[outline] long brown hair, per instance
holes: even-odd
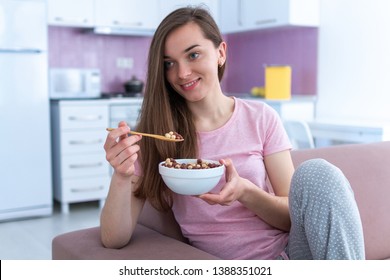
[[[145,92],[140,118],[137,128],[138,131],[158,134],[162,135],[170,131],[176,131],[184,137],[184,142],[176,143],[157,141],[145,137],[140,142],[140,154],[139,161],[144,174],[139,187],[135,193],[136,197],[145,198],[158,210],[169,210],[172,205],[172,196],[169,190],[165,185],[158,171],[158,163],[168,158],[198,158],[198,145],[197,136],[192,114],[188,107],[185,99],[172,88],[165,77],[164,58],[165,41],[170,32],[190,22],[196,23],[201,29],[205,38],[211,40],[217,49],[223,40],[217,25],[208,11],[200,7],[187,7],[178,9],[169,14],[160,24],[155,33],[150,46],[148,60],[148,68]],[[225,64],[218,68],[218,77],[221,81],[225,69]]]

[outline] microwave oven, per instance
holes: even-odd
[[[49,71],[49,94],[51,99],[76,99],[93,98],[97,98],[101,96],[101,78],[99,69],[88,69],[66,68],[51,68]]]

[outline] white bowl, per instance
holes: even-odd
[[[164,162],[159,163],[159,173],[161,174],[162,178],[165,183],[173,192],[184,195],[198,195],[206,193],[210,191],[217,185],[221,178],[224,173],[225,168],[224,165],[217,167],[206,169],[183,169],[171,168],[163,166]],[[174,159],[179,163],[196,163],[197,159]],[[219,164],[219,161],[207,160],[202,160],[210,163],[215,163]]]

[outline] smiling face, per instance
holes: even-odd
[[[165,73],[167,79],[171,86],[182,96],[188,101],[192,102],[201,100],[210,93],[215,93],[220,92],[220,86],[218,76],[218,68],[219,64],[224,63],[226,59],[226,44],[223,42],[216,48],[211,40],[205,38],[199,26],[195,23],[191,22],[171,32],[166,38],[164,55]]]

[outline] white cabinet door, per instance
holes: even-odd
[[[243,24],[246,29],[255,29],[274,26],[277,24],[285,23],[286,15],[288,12],[289,0],[241,0],[241,8],[240,10],[242,14],[239,16],[242,18]]]
[[[244,29],[242,18],[241,5],[241,0],[230,0],[228,5],[222,0],[220,0],[219,9],[219,26],[222,33],[233,33],[241,31],[245,30]]]
[[[95,0],[95,17],[96,25],[101,27],[120,28],[138,30],[154,30],[157,26],[159,22],[159,14],[158,10],[159,4],[158,0],[145,0],[141,1],[137,0]]]
[[[142,104],[142,100],[136,101],[137,100],[132,100],[132,102],[128,102],[124,104],[111,104],[110,107],[110,127],[117,127],[119,122],[122,121],[126,121],[128,125],[129,125],[131,129],[135,129],[136,127],[141,109]]]
[[[166,17],[169,13],[176,9],[181,7],[194,6],[198,6],[202,7],[202,6],[209,10],[212,15],[214,19],[218,24],[219,20],[219,1],[217,0],[159,0],[160,4],[160,18],[161,20]]]
[[[13,53],[19,51],[35,52],[35,51],[47,49],[47,29],[45,17],[46,11],[46,6],[45,1],[18,1],[0,0],[0,51],[5,51]]]
[[[220,16],[221,30],[225,33],[229,33],[278,27],[289,26],[302,26],[319,27],[319,0],[234,0],[230,2],[230,5],[223,4],[223,0],[220,0]]]
[[[92,27],[94,24],[94,0],[47,0],[48,8],[48,24],[51,25],[67,26],[82,27]]]

